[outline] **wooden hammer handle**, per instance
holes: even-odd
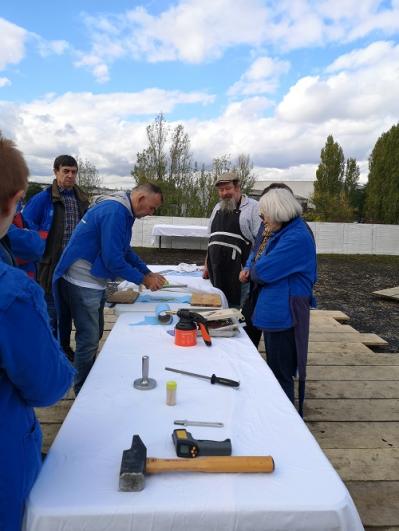
[[[210,457],[200,457],[192,459],[171,459],[147,458],[146,463],[146,473],[177,472],[195,472],[218,473],[268,473],[274,471],[274,459],[270,456],[214,456]]]

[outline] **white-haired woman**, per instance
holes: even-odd
[[[267,362],[287,396],[294,403],[294,377],[298,372],[299,380],[299,413],[303,415],[303,408],[309,329],[309,313],[313,298],[312,291],[317,275],[316,251],[314,237],[309,227],[301,218],[302,208],[291,192],[284,189],[274,189],[265,194],[259,201],[260,215],[272,230],[272,234],[262,255],[251,268],[251,277],[261,288],[252,319],[254,326],[263,330],[267,355]]]

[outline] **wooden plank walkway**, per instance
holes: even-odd
[[[380,290],[372,292],[373,295],[379,297],[392,300],[399,301],[399,286],[396,286],[396,287]]]
[[[361,334],[347,324],[349,317],[338,311],[314,310],[311,315],[311,328],[308,365],[307,396],[305,403],[305,422],[312,433],[349,489],[366,529],[384,531],[399,530],[399,354],[373,352],[369,346],[380,346],[387,343],[374,334]],[[51,408],[41,408],[37,410],[44,433],[44,451],[48,449],[73,402],[73,394],[69,393],[67,397]],[[106,310],[105,331],[101,344],[105,341],[116,319],[111,310]],[[261,355],[265,355],[263,342],[260,347]]]

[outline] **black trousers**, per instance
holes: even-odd
[[[294,405],[295,400],[294,387],[294,379],[297,369],[297,357],[294,328],[278,332],[264,332],[264,336],[267,358],[267,363],[284,391]]]
[[[241,311],[245,319],[246,324],[244,329],[250,339],[256,348],[258,349],[260,340],[263,332],[259,329],[253,326],[251,318],[255,308],[257,302],[259,291],[257,287],[250,280],[249,292],[248,296],[243,305]]]

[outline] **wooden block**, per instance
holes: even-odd
[[[330,381],[334,380],[339,381],[378,380],[397,381],[399,386],[399,365],[391,366],[324,366],[310,365],[307,369],[307,380],[323,380]]]
[[[348,351],[342,352],[308,352],[308,366],[311,365],[367,365],[371,366],[386,365],[399,365],[399,354],[389,353],[377,353],[367,352],[357,353],[351,352],[349,348]]]
[[[192,294],[191,303],[189,303],[193,306],[214,307],[221,307],[222,303],[220,295],[216,293],[210,293],[196,292]]]
[[[52,407],[35,408],[36,415],[41,423],[55,423],[62,424],[74,401],[70,399],[65,399],[60,401]]]
[[[107,296],[107,302],[111,303],[126,304],[131,304],[135,302],[139,295],[139,292],[132,289],[129,289],[125,291],[117,291]]]
[[[308,352],[317,353],[331,353],[354,354],[373,354],[373,351],[365,345],[361,343],[349,343],[344,341],[340,342],[313,341],[312,341],[309,344]]]
[[[343,398],[352,399],[362,399],[366,398],[373,399],[399,399],[399,388],[398,381],[368,381],[308,381],[306,383],[306,398],[331,399]]]
[[[317,399],[305,399],[304,408],[304,417],[306,421],[333,421],[392,421],[399,422],[399,399],[337,399],[333,400]]]
[[[318,322],[310,321],[310,333],[319,333],[326,332],[339,335],[346,333],[351,333],[360,334],[357,330],[351,326],[338,323],[332,324],[327,322]]]
[[[344,481],[349,491],[358,511],[366,531],[398,531],[399,527],[399,481],[386,481],[372,482],[371,481]]]
[[[366,345],[371,345],[378,346],[387,345],[388,343],[384,340],[375,334],[350,332],[346,333],[326,332],[311,331],[309,339],[312,342],[316,341],[318,342],[322,341],[327,342],[337,342],[358,343],[362,343]]]
[[[399,448],[399,422],[307,422],[308,427],[322,448],[338,449],[351,448],[367,448],[371,449],[382,448]]]
[[[43,436],[42,447],[42,453],[47,453],[55,438],[62,424],[60,423],[41,423],[41,427]]]
[[[358,480],[367,481],[399,481],[399,448],[391,448],[389,449],[324,449],[325,453],[338,473],[344,481]]]
[[[373,295],[378,297],[399,301],[399,286],[396,286],[396,287],[380,290],[372,292]]]
[[[311,316],[322,316],[320,317],[326,316],[331,317],[338,321],[347,321],[351,318],[344,313],[340,311],[334,310],[319,310],[315,309],[310,311]]]

